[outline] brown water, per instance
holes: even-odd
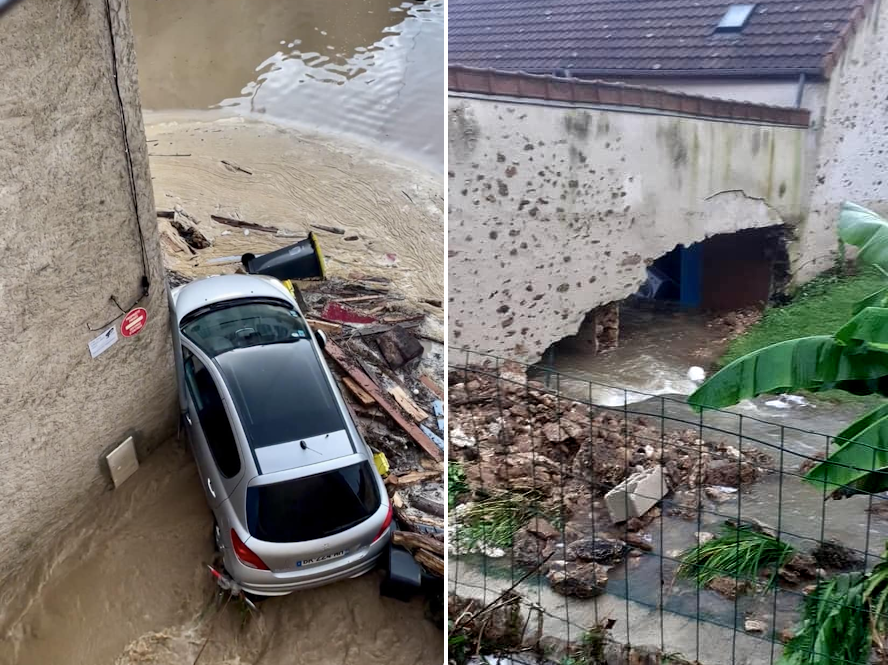
[[[130,4],[135,35],[143,105],[149,110],[222,109],[227,112],[359,138],[413,158],[438,171],[443,171],[444,150],[445,38],[445,3],[439,0],[418,3],[387,0],[133,0]]]
[[[328,663],[438,665],[443,661],[443,632],[425,619],[421,602],[403,603],[378,596],[379,578],[374,572],[356,579],[263,602],[257,616],[246,616],[236,603],[214,603],[215,588],[205,567],[212,557],[210,532],[211,518],[189,451],[175,440],[158,449],[121,489],[104,494],[59,541],[67,544],[63,552],[36,563],[44,572],[39,587],[30,589],[30,606],[0,639],[0,662],[4,665],[128,665],[147,662],[168,665],[192,665],[200,652],[200,665],[246,663],[324,665]]]

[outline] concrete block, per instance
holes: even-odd
[[[657,466],[634,474],[629,477],[605,495],[605,501],[613,522],[618,523],[634,517],[640,517],[653,507],[668,491],[668,487],[663,477],[662,466]]]

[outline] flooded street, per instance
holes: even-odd
[[[444,88],[445,3],[438,0],[420,3],[379,0],[302,1],[260,0],[248,3],[237,0],[132,0],[131,11],[136,41],[143,106],[150,111],[209,110],[266,120],[276,124],[340,135],[382,146],[386,151],[404,155],[439,173],[443,171],[444,133],[442,95]]]
[[[173,440],[161,447],[119,491],[105,493],[64,537],[65,551],[38,563],[45,574],[27,610],[3,640],[0,661],[4,665],[83,665],[157,663],[164,665],[192,665],[201,650],[200,664],[265,663],[271,665],[325,665],[329,663],[391,663],[439,665],[443,648],[443,632],[425,618],[421,600],[406,603],[379,597],[379,577],[373,572],[360,578],[263,602],[258,616],[246,616],[234,601],[224,606],[214,602],[215,586],[205,566],[212,560],[211,518],[191,456],[184,444]]]

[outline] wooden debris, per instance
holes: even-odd
[[[415,560],[432,573],[443,578],[444,574],[444,560],[423,549],[419,549],[414,555]]]
[[[236,219],[218,215],[211,215],[211,219],[219,223],[238,228],[242,228],[271,233],[277,233],[280,228],[273,226],[260,224]]]
[[[422,375],[420,378],[420,382],[438,397],[438,398],[443,400],[445,396],[443,389],[434,382],[430,377],[426,375]]]
[[[441,479],[441,470],[429,470],[431,471],[417,472],[410,472],[399,475],[392,474],[390,477],[393,483],[399,486],[403,486],[434,479]]]
[[[151,157],[188,157],[192,156],[191,153],[171,153],[167,154],[159,153],[149,153],[148,156]]]
[[[191,247],[195,249],[204,249],[211,246],[211,241],[186,217],[174,212],[174,217],[170,222],[171,226],[175,229],[186,243]]]
[[[433,538],[426,535],[403,531],[395,531],[393,535],[393,544],[400,545],[412,551],[420,549],[424,549],[440,557],[444,557],[444,544]]]
[[[253,175],[253,172],[251,170],[244,168],[240,166],[235,163],[224,160],[221,160],[221,162],[228,170],[236,172],[240,172],[244,173],[248,175]]]
[[[402,415],[401,410],[386,398],[375,383],[357,365],[345,352],[332,341],[328,341],[324,350],[332,358],[361,386],[424,451],[434,459],[443,460],[443,451],[437,447],[431,439],[423,433],[415,423],[409,421]]]
[[[352,336],[363,337],[384,333],[392,329],[393,325],[385,324],[380,324],[376,325],[370,325],[355,331]],[[399,324],[401,328],[408,329],[412,329],[417,327],[421,324],[418,322],[410,322]]]
[[[312,227],[320,230],[339,235],[344,235],[346,230],[339,227],[330,226],[318,224],[311,224]]]
[[[374,398],[364,390],[350,377],[343,377],[343,382],[357,399],[365,406],[370,406],[376,403],[375,402]]]
[[[417,422],[422,422],[430,418],[429,414],[418,407],[400,386],[396,386],[388,389],[389,394],[393,396],[396,402]]]
[[[423,299],[422,302],[430,305],[434,307],[439,309],[443,308],[443,303],[441,299]]]
[[[411,505],[428,514],[444,518],[444,504],[433,501],[418,493],[414,493],[410,498]]]
[[[337,302],[327,302],[320,314],[320,318],[329,321],[350,324],[354,324],[375,323],[377,318],[366,315],[342,305]]]
[[[312,329],[319,330],[334,334],[338,334],[342,332],[342,325],[336,323],[306,318],[306,321]],[[237,260],[240,260],[239,256]]]
[[[158,218],[173,219],[175,216],[176,212],[172,210],[166,210],[156,209],[156,215]]]
[[[404,508],[404,503],[403,499],[399,493],[396,490],[392,496],[392,503],[394,508],[399,510]]]
[[[377,300],[381,299],[384,296],[380,295],[366,295],[364,296],[359,296],[339,299],[338,302],[343,303],[352,303],[365,302]]]
[[[396,325],[389,330],[381,334],[376,340],[383,355],[390,366],[394,369],[400,368],[408,362],[422,355],[423,351],[423,346],[416,338],[403,327]]]

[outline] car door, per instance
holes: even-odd
[[[243,472],[243,464],[223,399],[215,378],[205,362],[187,347],[182,347],[187,399],[187,408],[185,419],[205,494],[211,507],[216,508],[227,498],[229,488]]]

